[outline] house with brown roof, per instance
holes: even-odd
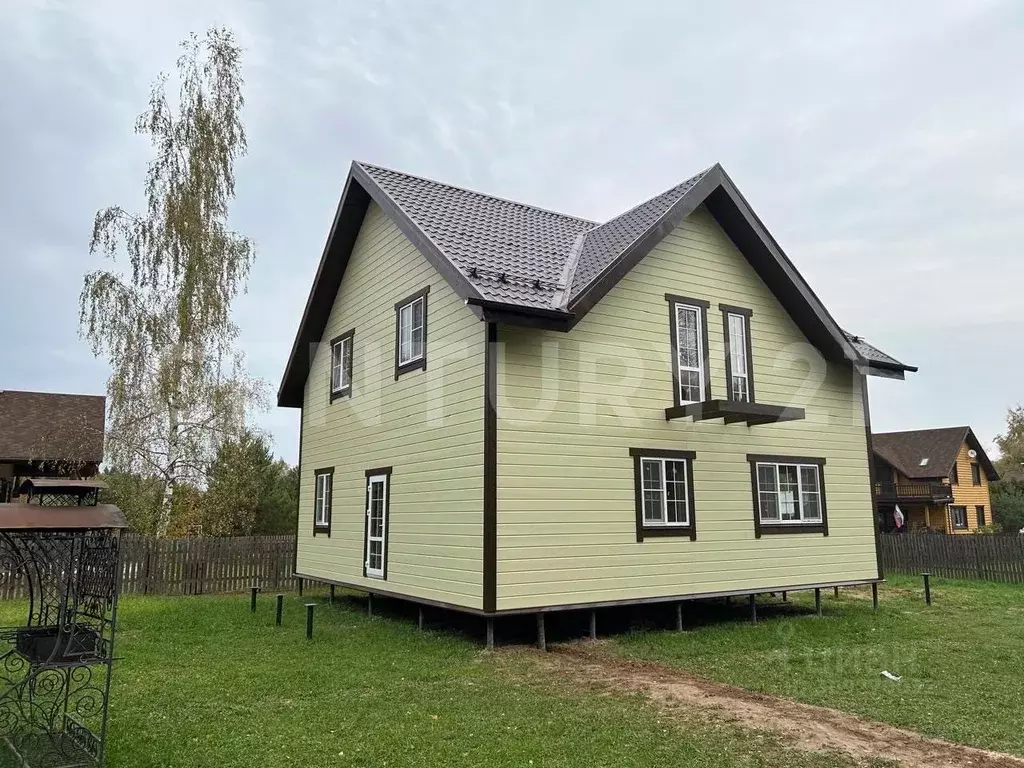
[[[897,378],[915,370],[840,327],[718,164],[601,224],[368,164],[352,163],[277,395],[279,406],[300,409],[300,488],[296,572],[305,578],[486,616],[669,601],[876,582],[881,578],[873,509],[866,382],[868,374]]]
[[[903,531],[939,531],[947,533],[969,533],[994,523],[988,484],[998,479],[998,474],[980,442],[969,426],[872,434],[875,487],[880,530],[887,532],[897,530],[897,508],[904,519]]]
[[[102,462],[105,421],[105,396],[99,396],[0,390],[0,503],[10,501],[18,492],[25,479],[37,477],[89,477],[95,474]]]

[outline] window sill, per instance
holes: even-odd
[[[331,528],[329,523],[326,525],[314,525],[313,530],[313,535],[325,535],[329,538],[331,533]]]
[[[756,532],[758,538],[763,535],[790,534],[819,534],[827,536],[828,532],[827,525],[822,522],[816,522],[812,523],[786,524],[760,523]]]
[[[343,389],[331,392],[330,398],[330,402],[334,402],[337,400],[347,398],[352,396],[351,386]]]
[[[426,357],[421,358],[401,365],[396,365],[395,374],[395,380],[397,380],[404,374],[417,370],[426,370]]]
[[[637,543],[641,542],[648,538],[688,537],[692,540],[696,540],[696,533],[695,526],[691,525],[684,526],[653,526],[640,528],[637,532]]]
[[[676,406],[665,409],[666,421],[686,417],[692,417],[694,421],[723,418],[726,423],[746,422],[748,426],[805,419],[805,411],[801,408],[772,405],[742,401],[716,399],[702,402]]]

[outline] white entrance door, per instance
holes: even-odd
[[[387,506],[387,489],[388,475],[381,474],[372,476],[368,479],[367,500],[366,547],[367,555],[365,565],[367,577],[385,578],[385,566]]]

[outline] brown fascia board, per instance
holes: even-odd
[[[965,440],[978,454],[977,459],[979,463],[985,471],[987,479],[991,482],[999,480],[999,475],[980,442],[973,432],[972,428],[968,427]]]
[[[566,332],[571,329],[573,314],[562,310],[530,307],[485,299],[472,297],[466,299],[466,304],[471,308],[479,311],[482,321]]]
[[[463,299],[483,298],[481,294],[433,242],[357,162],[353,162],[332,225],[278,392],[278,407],[302,407],[304,386],[311,363],[311,348],[320,341],[370,201],[376,202],[399,229]]]

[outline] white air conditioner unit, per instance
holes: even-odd
[[[977,451],[973,449],[969,449],[968,452],[968,457],[972,459],[976,458],[977,456]]]

